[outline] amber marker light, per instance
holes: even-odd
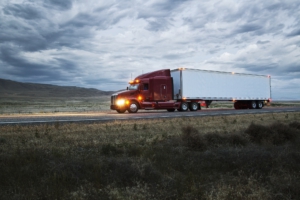
[[[135,80],[136,83],[139,83],[139,80]]]
[[[142,96],[138,96],[138,100],[141,101],[142,100]]]

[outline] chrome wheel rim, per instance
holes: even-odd
[[[185,103],[183,103],[181,107],[182,107],[182,110],[187,110],[188,108],[187,104]]]
[[[192,105],[192,109],[195,110],[197,110],[198,107],[196,103],[193,103]]]
[[[137,109],[137,105],[135,104],[131,104],[129,109],[133,112],[135,112]]]

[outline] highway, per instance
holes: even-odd
[[[194,112],[177,112],[179,111],[172,112],[168,112],[164,110],[160,110],[150,111],[140,110],[136,113],[128,113],[120,114],[115,111],[98,112],[82,113],[57,113],[35,114],[22,114],[0,115],[0,125],[27,125],[32,124],[61,123],[73,123],[77,122],[84,123],[94,123],[111,121],[120,120],[130,120],[153,119],[171,118],[186,117],[194,117],[217,116],[235,115],[250,114],[262,114],[269,113],[292,112],[300,112],[300,107],[266,107],[262,109],[247,109],[243,110],[227,109],[204,109]]]

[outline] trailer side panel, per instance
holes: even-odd
[[[216,100],[267,100],[271,97],[270,90],[270,76],[244,74],[225,72],[191,69],[185,69],[183,70],[172,70],[171,75],[174,80],[174,99],[181,99],[176,97],[176,95],[180,90],[180,95],[182,98],[191,99]]]

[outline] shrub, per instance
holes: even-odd
[[[290,122],[289,126],[296,129],[300,130],[300,122],[297,122],[295,121],[291,123]]]
[[[182,139],[185,145],[190,148],[193,149],[201,150],[205,150],[207,149],[207,145],[206,140],[202,137],[204,136],[199,135],[198,130],[193,127],[189,126],[187,126],[182,128]]]
[[[101,150],[102,150],[101,152],[105,155],[117,155],[122,153],[122,150],[117,148],[117,147],[114,146],[110,144],[106,144],[104,145],[103,145]]]
[[[259,125],[252,123],[245,131],[245,132],[249,137],[252,143],[253,142],[258,144],[262,144],[281,145],[287,143],[285,142],[293,141],[296,139],[299,133],[295,128],[287,126],[287,125],[280,123],[276,123],[272,124],[269,126],[265,126]],[[296,125],[292,125],[290,126],[294,126]]]

